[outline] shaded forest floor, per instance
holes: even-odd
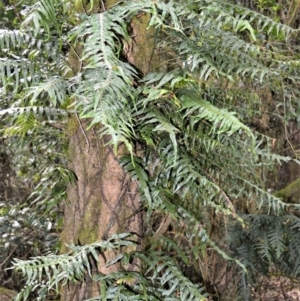
[[[296,280],[294,281],[286,277],[282,276],[274,276],[270,278],[262,277],[259,282],[259,287],[258,285],[255,290],[254,288],[252,294],[254,301],[300,301],[300,283]]]

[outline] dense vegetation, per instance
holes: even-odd
[[[298,190],[300,137],[299,130],[300,113],[299,68],[299,5],[297,1],[261,1],[239,4],[234,1],[189,0],[185,1],[152,1],[148,0],[115,2],[107,1],[68,1],[43,0],[39,1],[8,1],[0,6],[1,25],[0,34],[0,135],[0,255],[3,287],[18,291],[17,300],[53,300],[58,297],[61,286],[69,282],[85,282],[89,278],[100,287],[101,295],[92,300],[233,300],[253,300],[263,275],[269,278],[283,276],[295,280],[300,279],[299,194]],[[63,228],[62,215],[67,214],[66,187],[77,181],[77,175],[68,169],[68,143],[75,129],[79,127],[89,149],[88,128],[83,125],[87,119],[90,128],[97,128],[97,138],[108,137],[116,152],[121,144],[127,148],[127,154],[120,157],[120,163],[139,184],[140,199],[144,222],[143,247],[138,251],[124,251],[125,246],[134,245],[129,233],[119,233],[88,245],[75,241],[63,255],[59,235]],[[139,263],[139,270],[120,270],[116,273],[104,275],[92,269],[105,249],[116,249],[118,253],[108,266],[122,261],[123,266],[136,259]],[[155,47],[136,54],[134,61],[129,54],[135,42],[134,22],[144,22],[144,16],[148,17],[147,28]],[[137,64],[137,60],[143,61],[146,56],[151,56],[151,65]]]

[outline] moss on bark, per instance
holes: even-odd
[[[282,198],[283,201],[288,203],[299,204],[300,202],[300,178],[298,178],[287,186],[273,194],[277,197]]]

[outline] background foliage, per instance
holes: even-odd
[[[289,205],[289,196],[280,199],[270,192],[283,188],[297,176],[299,153],[299,82],[298,3],[291,1],[286,6],[275,1],[261,1],[239,4],[232,1],[191,0],[187,1],[126,1],[107,10],[95,3],[64,1],[55,1],[26,2],[24,8],[10,2],[10,8],[17,13],[10,15],[10,10],[1,6],[1,13],[6,15],[6,29],[0,29],[1,130],[3,151],[11,170],[15,170],[14,181],[28,194],[14,201],[13,196],[1,198],[1,248],[4,252],[1,268],[11,265],[11,258],[15,256],[14,267],[23,273],[27,283],[16,299],[47,300],[65,281],[80,281],[87,272],[93,281],[101,283],[102,296],[94,300],[147,300],[202,300],[213,297],[217,300],[251,300],[260,275],[281,275],[299,279],[298,223],[298,200]],[[123,142],[131,153],[120,161],[133,178],[139,180],[142,205],[148,219],[144,252],[122,253],[122,245],[130,244],[126,233],[89,246],[70,246],[69,254],[57,255],[59,244],[55,244],[60,227],[61,213],[67,182],[76,180],[76,176],[66,169],[67,138],[72,134],[72,119],[89,118],[91,125],[101,123],[103,127],[99,135],[109,134],[114,147]],[[150,26],[155,28],[156,49],[152,55],[157,58],[155,70],[145,76],[128,63],[123,51],[124,44],[132,40],[129,23],[141,13],[151,14]],[[142,262],[142,271],[104,275],[93,274],[89,256],[97,260],[99,248],[118,248],[120,252],[115,260],[125,264],[135,256]],[[71,63],[79,57],[83,63],[79,66]],[[21,290],[11,282],[6,287]],[[16,189],[11,183],[7,191]]]

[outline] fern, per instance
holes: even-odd
[[[63,78],[56,76],[51,77],[53,78],[47,78],[47,81],[39,84],[35,86],[30,87],[29,91],[26,94],[26,98],[30,100],[30,105],[34,105],[37,101],[37,97],[43,98],[44,94],[48,94],[49,99],[54,107],[59,107],[64,105],[66,101],[67,98],[66,91],[67,90],[66,83]]]
[[[40,106],[30,106],[26,107],[20,107],[5,109],[0,111],[0,115],[10,114],[14,114],[16,115],[21,114],[25,114],[30,115],[28,114],[40,115],[44,114],[49,117],[52,115],[61,115],[59,114],[67,115],[68,113],[67,111],[62,109],[58,109]]]
[[[38,288],[40,289],[39,294],[43,294],[43,285],[40,287],[35,285],[36,278],[40,280],[45,279],[48,291],[53,288],[58,292],[60,284],[69,281],[75,282],[83,278],[85,274],[85,269],[92,278],[92,265],[88,256],[92,256],[93,260],[98,261],[98,250],[113,249],[122,246],[127,246],[133,243],[125,239],[131,234],[123,234],[115,235],[106,241],[81,247],[73,245],[69,246],[70,250],[69,254],[57,255],[54,254],[50,255],[37,257],[32,261],[22,261],[15,259],[15,264],[16,269],[21,271],[27,278],[25,289],[20,292],[16,298],[16,300],[25,300],[28,296],[28,291],[26,287],[31,287],[33,290]]]
[[[93,276],[92,267],[89,255],[98,263],[98,254],[106,249],[112,249],[133,244],[125,239],[131,234],[124,233],[110,237],[107,241],[80,247],[75,245],[69,246],[71,251],[67,254],[61,255],[51,255],[36,257],[34,260],[26,261],[15,260],[15,267],[27,276],[27,282],[25,288],[17,295],[16,300],[26,300],[29,292],[28,287],[32,290],[38,290],[39,300],[43,300],[44,291],[46,287],[48,291],[53,288],[58,292],[60,282],[66,285],[67,280],[75,282],[83,279],[86,270],[95,282],[101,282],[102,289],[105,293],[104,298],[108,298],[117,294],[123,300],[131,296],[130,300],[138,300],[143,296],[155,300],[159,300],[160,298],[176,300],[204,300],[207,294],[201,294],[202,289],[198,286],[193,284],[186,278],[182,274],[179,269],[175,266],[173,261],[166,257],[157,256],[158,254],[153,253],[150,258],[140,253],[133,254],[133,256],[139,259],[144,263],[146,267],[144,277],[135,272],[118,273],[105,276]],[[160,282],[161,289],[154,291],[156,281]],[[41,285],[36,285],[35,279],[45,280]],[[119,285],[116,292],[111,280],[113,280]],[[111,265],[123,257],[119,256],[107,265]],[[121,284],[126,284],[133,287],[129,290]],[[100,297],[89,300],[101,300]],[[137,291],[133,295],[132,291]],[[139,286],[143,283],[143,287]]]
[[[23,22],[22,26],[26,28],[30,23],[33,23],[34,27],[34,35],[38,35],[40,32],[41,26],[43,27],[46,32],[48,36],[49,39],[50,36],[50,24],[55,27],[58,31],[60,34],[60,31],[58,25],[58,21],[56,17],[56,15],[55,6],[59,4],[59,2],[55,1],[46,0],[42,0],[32,6],[26,18]]]
[[[173,261],[166,257],[157,256],[161,254],[158,254],[153,253],[151,257],[149,258],[141,254],[136,254],[138,258],[142,260],[148,267],[148,268],[144,276],[151,275],[150,278],[153,282],[160,282],[159,287],[161,287],[158,292],[165,301],[172,297],[174,297],[170,300],[205,300],[206,294],[201,293],[202,289],[200,287],[189,282],[187,278],[183,276],[179,269],[176,266]],[[168,283],[168,289],[162,288]]]

